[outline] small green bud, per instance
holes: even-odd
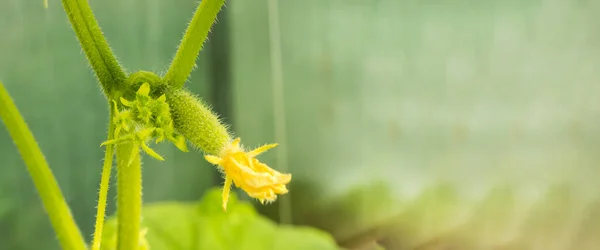
[[[127,89],[123,92],[116,96],[125,98],[126,100],[139,99],[140,96],[149,96],[154,99],[159,97],[163,93],[167,87],[167,85],[163,83],[161,78],[152,72],[146,71],[137,71],[129,76],[127,80]],[[149,89],[139,89],[145,84],[149,84]]]
[[[208,154],[219,155],[220,151],[231,142],[231,137],[226,126],[222,124],[217,115],[212,112],[201,100],[185,90],[173,90],[167,91],[167,99],[171,112],[171,116],[173,120],[175,129],[196,147]]]
[[[118,110],[116,101],[114,101],[115,115],[114,119],[115,125],[115,139],[104,142],[101,146],[130,142],[135,144],[134,149],[138,150],[139,147],[150,156],[161,161],[165,159],[147,145],[147,141],[155,137],[157,143],[166,139],[172,142],[176,147],[185,152],[188,151],[185,139],[182,135],[176,133],[171,116],[169,105],[164,94],[155,99],[151,95],[151,87],[149,83],[142,83],[136,93],[134,100],[128,100],[124,97],[119,98],[125,110],[121,111]],[[130,155],[135,156],[136,152]]]

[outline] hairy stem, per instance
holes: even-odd
[[[128,250],[137,249],[139,244],[142,197],[142,185],[141,164],[139,146],[135,143],[131,142],[117,145],[116,149],[117,163],[117,196],[118,246],[117,250]]]
[[[216,19],[218,13],[224,4],[226,0],[202,0],[195,13],[190,23],[180,44],[176,54],[164,78],[164,81],[175,88],[182,88],[194,68],[196,59],[201,49],[203,44],[206,39],[211,28]]]
[[[107,146],[105,153],[104,160],[101,177],[99,192],[98,204],[96,218],[94,235],[92,247],[92,250],[99,250],[101,246],[102,235],[104,223],[107,198],[112,167],[113,161],[113,151],[114,147],[112,144]],[[114,128],[115,130],[114,121],[114,110],[113,103],[109,101],[110,112],[108,137],[107,141],[114,139]]]
[[[63,249],[83,250],[86,249],[86,244],[72,216],[69,208],[58,185],[56,180],[31,132],[3,85],[0,81],[0,115],[9,133],[17,147],[26,165],[28,171],[41,198],[43,204],[50,218],[51,223],[57,235],[59,242]]]
[[[89,62],[91,65],[107,97],[113,96],[113,92],[125,84],[126,77],[126,73],[117,60],[111,49],[98,24],[87,0],[62,0],[63,6],[66,12],[70,22],[83,49]]]

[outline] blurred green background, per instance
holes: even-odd
[[[415,197],[439,181],[447,183],[468,201],[482,198],[495,183],[508,183],[522,202],[537,200],[555,183],[567,183],[576,200],[590,201],[600,189],[595,182],[600,176],[598,152],[600,144],[600,69],[599,1],[537,0],[480,1],[342,0],[279,1],[278,11],[282,50],[283,102],[275,102],[278,93],[273,89],[268,1],[232,1],[228,3],[203,50],[187,87],[214,106],[248,147],[282,140],[274,135],[277,121],[273,106],[284,105],[285,145],[263,156],[265,162],[294,174],[290,193],[277,203],[258,208],[274,220],[291,213],[293,223],[313,225],[329,230],[342,243],[403,212],[402,202]],[[28,123],[47,158],[82,230],[91,239],[103,151],[99,145],[106,137],[107,111],[105,100],[70,27],[60,2],[50,0],[49,9],[44,9],[41,1],[1,0],[0,9],[0,77]],[[108,0],[89,1],[109,42],[124,66],[131,72],[139,70],[165,71],[198,2],[190,0]],[[0,134],[0,249],[58,249],[58,244],[22,160],[4,129]],[[157,150],[168,160],[161,163],[147,157],[144,162],[144,201],[149,202],[169,200],[198,200],[208,188],[223,183],[218,173],[203,160],[201,153],[181,153],[169,145],[159,145]],[[287,165],[275,166],[277,150],[285,150]],[[114,213],[114,198],[108,204],[109,214]]]

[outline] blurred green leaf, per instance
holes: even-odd
[[[407,246],[414,247],[446,234],[456,225],[458,217],[456,216],[461,208],[461,200],[456,189],[456,185],[440,180],[437,184],[427,189],[413,200],[398,217],[390,221],[391,226],[388,230],[388,234],[397,234],[403,237],[387,237],[388,244],[395,246]]]
[[[600,244],[600,237],[597,236],[600,235],[600,197],[597,197],[596,199],[588,204],[582,214],[584,215],[580,218],[580,222],[576,230],[575,228],[576,234],[572,240],[570,248],[572,249],[587,250],[597,249]]]
[[[517,204],[516,191],[514,185],[507,184],[504,184],[493,187],[484,198],[481,203],[475,205],[469,220],[455,233],[458,237],[469,241],[473,244],[480,247],[498,244],[498,242],[502,242],[510,240],[513,236],[513,232],[515,229],[515,221],[519,219],[517,208]]]
[[[142,227],[147,229],[146,239],[151,250],[196,249],[209,249],[213,250],[226,249],[247,249],[251,250],[270,249],[321,249],[339,249],[332,237],[326,233],[313,228],[278,225],[257,213],[251,204],[238,201],[235,195],[230,197],[227,213],[221,210],[221,189],[214,189],[209,191],[199,203],[165,202],[147,205],[143,209],[143,216]],[[116,216],[107,221],[104,233],[102,250],[116,249]]]
[[[577,224],[578,214],[582,213],[579,207],[582,200],[576,197],[572,183],[557,183],[550,186],[543,197],[533,205],[524,221],[519,229],[519,234],[515,244],[533,249],[567,249],[575,231],[573,226]]]
[[[349,191],[332,199],[328,199],[318,191],[322,188],[318,184],[306,181],[298,180],[292,184],[294,192],[292,196],[292,204],[303,204],[303,209],[294,209],[294,223],[320,228],[331,233],[342,246],[355,249],[359,246],[374,244],[380,235],[379,229],[400,212],[404,204],[403,199],[393,192],[388,183],[381,181],[376,181],[354,187]],[[267,209],[260,207],[264,211]]]

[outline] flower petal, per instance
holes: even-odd
[[[255,149],[247,153],[252,157],[255,157],[261,154],[262,153],[266,152],[266,151],[275,147],[279,145],[275,143],[276,144],[268,144]]]
[[[216,165],[220,165],[222,163],[222,159],[218,157],[210,155],[205,155],[204,157],[208,162],[213,164]]]
[[[232,182],[232,180],[230,177],[226,177],[222,194],[222,207],[225,212],[227,208],[227,206],[228,200]]]

